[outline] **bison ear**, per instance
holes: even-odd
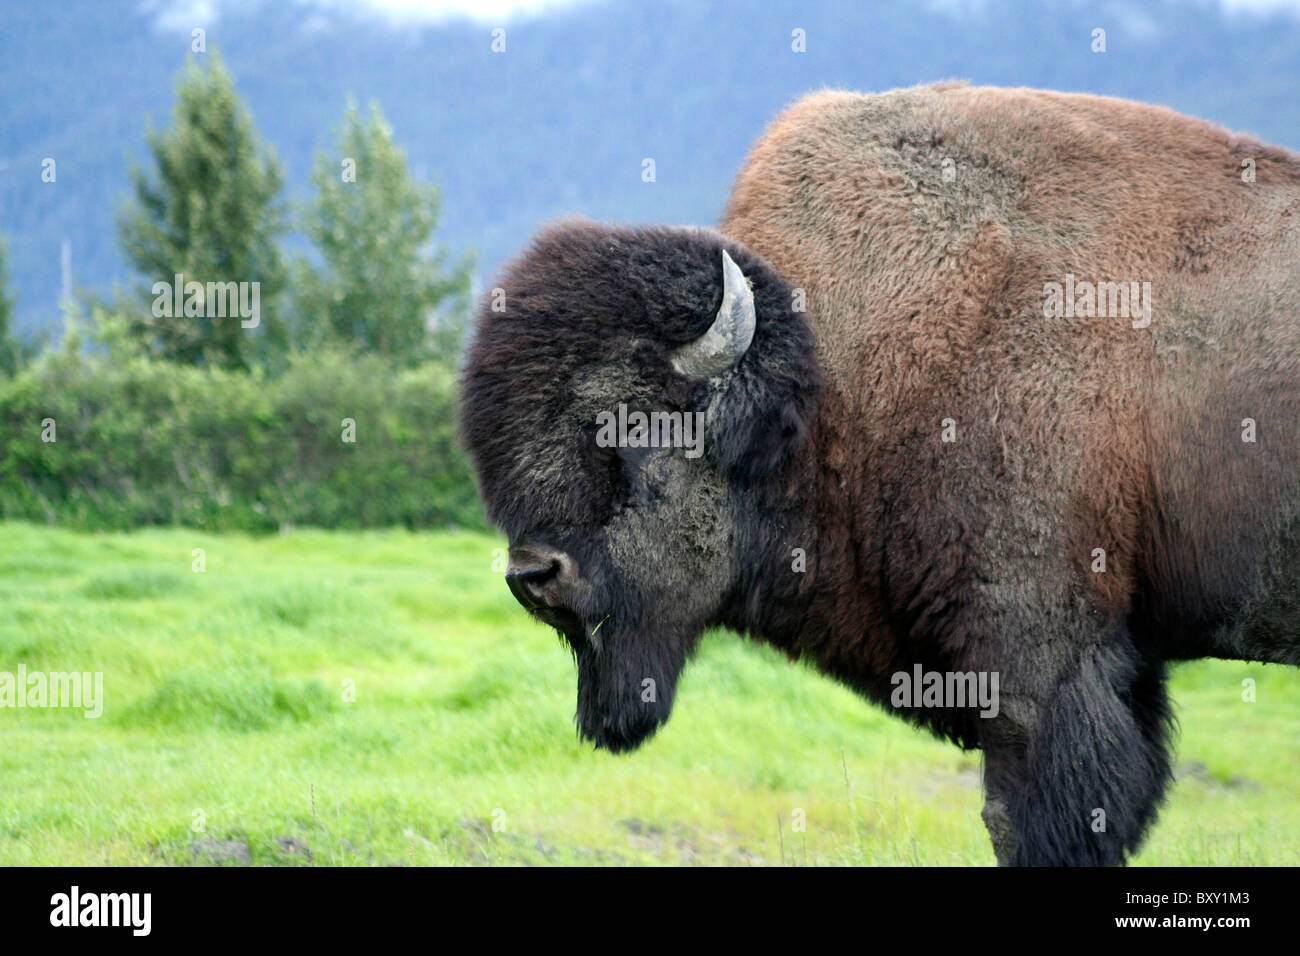
[[[766,473],[795,454],[809,436],[816,411],[820,381],[815,367],[809,365],[803,386],[790,379],[760,384],[757,374],[742,375],[717,397],[709,410],[710,434],[718,462],[730,472],[744,479],[754,478]]]
[[[804,315],[791,311],[792,291],[787,282],[768,265],[760,261],[749,264],[752,285],[724,251],[724,275],[728,286],[715,328],[735,294],[729,326],[737,332],[726,337],[733,343],[724,368],[731,370],[729,376],[714,383],[707,414],[711,442],[717,462],[734,475],[744,479],[760,476],[793,456],[810,435],[823,382],[815,356],[812,330]],[[756,329],[756,307],[764,310],[764,327]]]
[[[792,292],[782,278],[763,262],[752,262],[753,285],[725,249],[722,256],[724,288],[722,302],[709,329],[703,335],[673,352],[672,365],[679,374],[695,382],[710,381],[711,398],[706,412],[713,453],[719,465],[738,477],[751,478],[765,473],[792,455],[809,435],[822,380],[813,354],[812,332],[804,318],[787,311]],[[749,353],[757,331],[756,291],[765,316],[761,347]]]
[[[722,252],[722,264],[724,287],[722,302],[709,329],[700,337],[678,349],[672,356],[672,365],[676,371],[689,379],[698,381],[718,375],[730,369],[744,356],[753,339],[756,323],[756,313],[752,289],[744,274],[724,248]]]

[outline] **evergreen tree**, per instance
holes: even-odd
[[[436,188],[415,182],[378,107],[372,105],[368,119],[361,116],[354,103],[348,103],[334,156],[325,151],[317,156],[312,178],[317,192],[303,228],[323,260],[323,271],[301,261],[295,282],[300,339],[307,346],[324,341],[343,342],[403,364],[415,364],[433,353],[448,356],[458,347],[465,323],[471,263],[467,258],[449,266],[446,250],[432,240],[441,212],[440,194]]]
[[[8,293],[7,244],[0,236],[0,377],[13,376],[35,356],[44,340],[43,336],[20,337],[13,326],[16,316],[14,300]]]
[[[4,240],[0,237],[0,376],[11,376],[18,370],[20,355],[20,346],[14,335],[12,327],[14,304],[7,291],[8,278],[7,269],[7,247]]]
[[[281,169],[271,150],[263,146],[222,62],[215,52],[207,70],[190,61],[178,86],[173,126],[164,132],[149,131],[148,140],[155,168],[152,178],[133,166],[134,197],[119,214],[120,237],[127,259],[149,285],[140,292],[145,308],[132,316],[130,334],[152,352],[177,362],[243,368],[281,352],[288,338],[277,306],[287,277],[276,242],[285,229]],[[209,295],[208,283],[248,283],[244,306],[258,305],[257,325],[252,327],[252,308],[239,309],[223,295]],[[202,285],[202,292],[182,291],[182,314],[175,314],[175,297],[155,283],[173,287],[175,275]],[[255,301],[250,283],[258,283]]]

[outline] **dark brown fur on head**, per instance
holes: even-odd
[[[712,230],[662,227],[617,227],[576,220],[548,228],[505,272],[482,306],[464,374],[462,431],[476,465],[488,514],[520,549],[536,544],[571,555],[581,569],[582,587],[570,594],[570,639],[580,664],[578,727],[594,741],[617,750],[639,742],[668,715],[677,674],[703,628],[715,621],[734,578],[735,507],[743,509],[750,496],[732,492],[788,463],[810,433],[820,383],[809,324],[794,308],[794,292],[764,261]],[[672,354],[707,331],[723,299],[722,250],[726,249],[751,285],[757,318],[752,344],[734,366],[717,376],[693,381],[673,369]],[[704,415],[703,456],[691,460],[678,450],[599,447],[596,416],[621,404],[633,409]],[[653,681],[653,700],[647,700],[646,680]]]

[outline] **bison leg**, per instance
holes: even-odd
[[[999,866],[1011,866],[1016,857],[1017,842],[1014,823],[1011,818],[1009,809],[1001,798],[989,795],[986,799],[981,815],[990,836]]]
[[[1131,645],[1126,640],[1080,647],[1050,687],[1037,687],[1033,693],[1003,692],[1000,714],[981,729],[987,799],[983,814],[1000,865],[1117,865],[1136,849],[1152,819],[1170,776],[1168,738],[1169,717],[1162,666],[1142,667]],[[1033,685],[1004,678],[1004,685],[1028,689]]]

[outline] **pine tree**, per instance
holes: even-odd
[[[179,84],[173,126],[164,132],[149,130],[148,141],[155,168],[153,177],[133,166],[134,197],[119,214],[120,237],[127,259],[149,284],[139,292],[145,308],[133,315],[130,333],[149,350],[165,358],[184,363],[243,368],[282,351],[288,338],[278,307],[287,275],[276,243],[285,229],[281,169],[272,151],[263,146],[220,58],[213,52],[210,66],[203,70],[191,59]],[[208,295],[208,283],[257,283],[257,325],[249,308],[241,311],[223,297]],[[182,300],[192,307],[174,315],[174,297],[157,283],[172,287],[177,274],[204,287],[199,297],[183,291]],[[249,285],[245,304],[254,302]]]
[[[301,261],[295,282],[300,339],[308,345],[325,341],[341,342],[404,364],[415,364],[432,354],[450,355],[459,344],[468,303],[471,260],[449,264],[446,250],[431,240],[440,216],[441,202],[437,188],[415,182],[379,108],[373,104],[365,120],[354,104],[349,102],[337,140],[337,155],[319,153],[312,174],[316,195],[303,227],[323,261],[323,270]]]
[[[8,294],[7,245],[0,236],[0,377],[13,376],[32,356],[36,349],[33,341],[19,338],[13,327],[15,314],[13,298]]]

